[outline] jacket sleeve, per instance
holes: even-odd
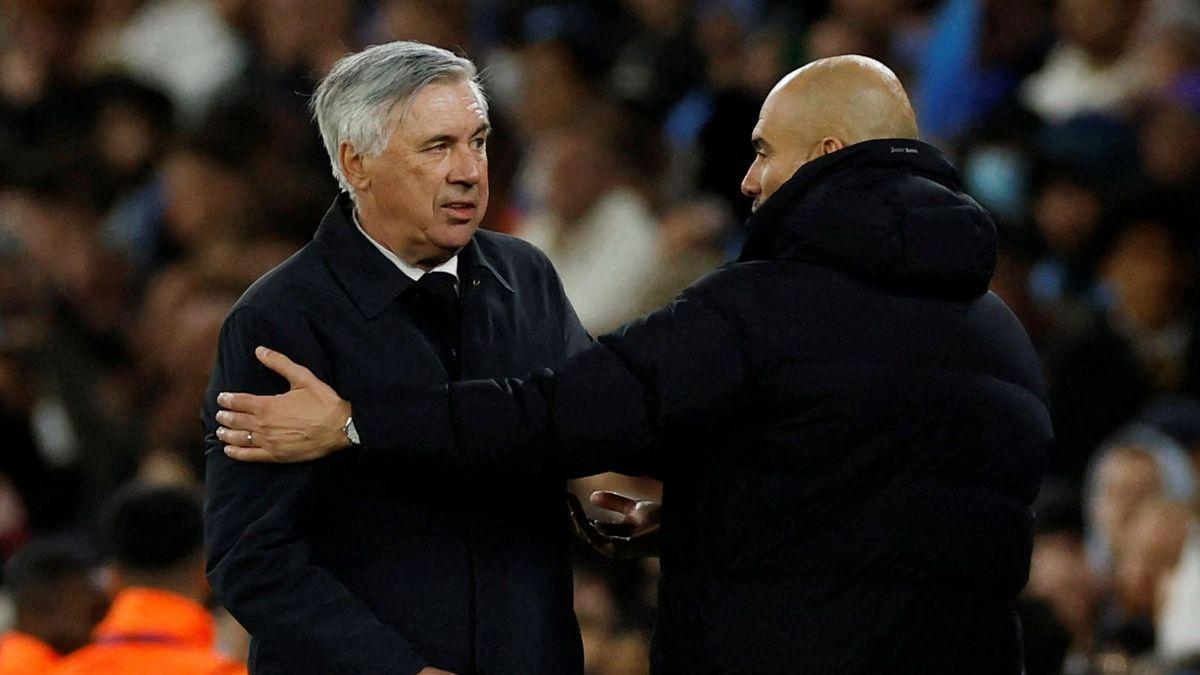
[[[428,471],[527,474],[553,473],[573,478],[613,470],[625,473],[659,475],[667,460],[663,449],[676,437],[701,435],[725,422],[751,370],[743,334],[735,320],[718,311],[697,293],[686,293],[669,306],[605,336],[572,357],[558,372],[546,370],[525,377],[461,382],[420,390],[377,392],[352,403],[364,458],[383,471],[405,472]]]
[[[242,306],[229,317],[222,329],[218,355],[202,413],[206,434],[206,470],[205,531],[208,577],[217,597],[254,637],[274,646],[296,651],[312,664],[314,672],[356,674],[412,674],[429,665],[402,636],[384,624],[328,570],[313,564],[303,525],[306,498],[317,472],[328,469],[327,460],[289,465],[242,463],[229,459],[223,452],[224,445],[215,435],[216,394],[225,390],[274,395],[287,390],[287,382],[258,363],[252,352],[257,344],[279,349],[323,377],[328,375],[327,363],[304,320]]]

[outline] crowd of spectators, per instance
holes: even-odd
[[[204,478],[199,408],[224,314],[247,285],[305,243],[338,190],[305,104],[316,83],[337,57],[377,42],[412,38],[463,52],[479,64],[492,105],[491,202],[484,226],[526,237],[548,253],[587,329],[597,335],[667,301],[684,286],[735,255],[750,202],[738,192],[760,103],[779,76],[811,59],[850,52],[873,56],[895,69],[913,97],[924,137],[956,159],[967,191],[991,210],[1003,242],[993,288],[1023,321],[1043,361],[1058,440],[1049,479],[1038,501],[1032,572],[1022,603],[1029,673],[1200,673],[1200,520],[1197,509],[1200,409],[1200,0],[573,0],[0,0],[0,560],[35,556],[48,539],[75,535],[107,552],[114,548],[94,516],[129,484],[197,487]],[[575,597],[590,675],[645,673],[655,597],[655,561],[604,561],[580,549]],[[37,594],[37,602],[63,603],[61,618],[94,610],[83,592]],[[582,482],[578,489],[606,486],[654,497],[652,481],[609,477]],[[67,584],[112,580],[81,563],[58,565]],[[244,657],[244,637],[224,618],[218,643],[235,659]],[[9,600],[0,629],[11,623],[21,578],[4,578]],[[86,642],[75,625],[54,647],[65,652]]]

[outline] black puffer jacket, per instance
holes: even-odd
[[[353,402],[367,461],[391,464],[398,471],[560,472],[578,476],[612,468],[656,474],[665,482],[663,572],[653,664],[657,673],[1021,673],[1019,627],[1011,602],[1027,580],[1031,545],[1031,502],[1040,484],[1052,435],[1038,363],[1022,327],[999,299],[986,291],[996,258],[996,232],[987,214],[961,190],[953,167],[935,148],[909,139],[861,143],[807,164],[752,216],[743,256],[685,291],[674,304],[601,339],[560,371],[518,380],[460,383],[434,393],[384,393]]]

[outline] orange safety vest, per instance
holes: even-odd
[[[39,639],[16,631],[11,631],[0,637],[0,675],[42,675],[61,659],[59,654]]]
[[[210,613],[201,605],[187,598],[161,590],[146,588],[129,588],[117,595],[106,617],[95,630],[95,642],[64,658],[49,675],[243,675],[247,672],[245,666],[226,659],[215,651],[215,625]]]

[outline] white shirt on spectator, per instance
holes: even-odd
[[[213,100],[243,69],[249,60],[249,51],[232,27],[228,25],[211,0],[159,0],[146,3],[123,29],[119,35],[117,48],[121,63],[136,77],[164,90],[176,105],[187,127],[201,120]]]
[[[550,214],[532,217],[519,234],[544,252],[556,268],[567,295],[585,328],[594,335],[606,332],[635,317],[650,283],[658,258],[657,222],[643,198],[631,188],[621,187],[612,190],[600,198],[582,218],[568,229]]]
[[[1158,610],[1156,619],[1156,653],[1165,663],[1200,653],[1200,525],[1193,523],[1190,528],[1184,546],[1174,570],[1166,574],[1162,583],[1166,585],[1163,606]]]
[[[1113,113],[1132,96],[1141,92],[1148,83],[1152,74],[1151,65],[1138,50],[1132,49],[1112,64],[1096,65],[1081,48],[1062,43],[1052,51],[1041,70],[1027,78],[1021,87],[1020,94],[1026,105],[1043,119],[1050,122],[1062,122],[1083,113]]]

